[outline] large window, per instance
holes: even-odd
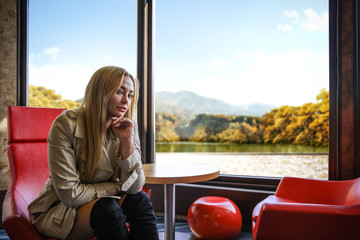
[[[198,0],[194,1],[156,1],[156,51],[155,66],[156,158],[156,162],[203,162],[218,165],[222,174],[264,176],[271,177],[294,176],[323,179],[328,179],[329,90],[329,60],[328,1],[279,0],[273,1],[213,1]]]
[[[204,162],[219,165],[222,174],[281,177],[285,175],[324,179],[328,178],[329,84],[328,1],[279,0],[273,1],[258,0],[254,1],[166,1],[158,0],[156,4],[155,50],[156,54],[154,67],[156,134],[156,162],[171,161]],[[116,65],[124,67],[136,76],[137,34],[137,1],[108,0],[104,1],[57,1],[45,2],[37,0],[29,0],[29,106],[74,108],[79,106],[88,80],[94,71],[103,65]]]
[[[237,47],[245,51],[240,51],[236,48],[236,52],[254,52],[242,42],[250,39],[251,32],[258,33],[257,38],[252,40],[255,44],[262,40],[264,46],[258,44],[259,48],[269,47],[274,50],[261,55],[234,54],[239,59],[248,59],[237,67],[247,66],[250,62],[249,57],[256,56],[258,60],[268,60],[259,63],[268,62],[270,65],[257,71],[244,71],[259,75],[263,72],[268,72],[266,83],[258,83],[259,87],[255,90],[248,87],[253,83],[249,79],[245,82],[240,79],[235,79],[234,83],[238,81],[242,82],[241,88],[236,88],[235,84],[231,84],[224,90],[218,86],[226,85],[226,74],[221,75],[219,82],[224,84],[217,84],[221,96],[207,95],[203,92],[198,92],[198,95],[218,99],[227,102],[227,96],[233,91],[237,90],[236,96],[243,94],[244,89],[255,95],[260,91],[272,92],[273,98],[280,94],[276,89],[281,88],[285,93],[295,87],[301,94],[294,92],[284,99],[289,102],[280,103],[281,106],[293,106],[292,98],[299,99],[313,90],[316,96],[323,88],[328,92],[327,79],[323,80],[325,84],[317,85],[322,78],[312,78],[310,74],[305,76],[306,69],[297,70],[303,65],[299,54],[297,61],[287,58],[290,64],[286,64],[281,68],[271,68],[272,61],[279,60],[286,55],[282,48],[276,49],[276,41],[272,41],[271,36],[265,31],[258,31],[254,29],[279,19],[270,29],[277,30],[276,37],[285,36],[285,41],[276,40],[282,43],[285,51],[289,46],[305,46],[304,49],[311,50],[306,44],[318,46],[311,51],[307,51],[309,64],[314,68],[319,67],[318,63],[323,63],[324,75],[330,70],[330,100],[331,114],[330,131],[329,178],[333,180],[340,180],[358,177],[360,171],[358,157],[359,153],[357,144],[359,139],[358,114],[359,99],[355,90],[359,88],[358,67],[358,45],[355,45],[359,33],[356,25],[360,10],[355,1],[340,1],[330,0],[330,9],[328,10],[327,1],[308,1],[304,0],[294,1],[284,1],[280,4],[276,1],[261,1],[257,0],[245,1],[222,1],[215,11],[210,12],[212,19],[201,16],[202,12],[209,13],[207,9],[214,5],[217,1],[168,1],[158,0],[156,12],[156,61],[155,86],[156,92],[177,92],[183,89],[171,87],[177,85],[184,86],[183,90],[208,89],[215,84],[210,81],[205,84],[197,85],[196,81],[208,78],[203,77],[210,73],[216,77],[215,73],[209,70],[202,72],[200,66],[205,63],[198,61],[190,62],[198,57],[200,53],[204,55],[216,52],[222,42],[216,36],[218,35],[228,39],[230,43],[236,35],[221,33],[230,32],[227,25],[221,25],[220,33],[216,26],[227,19],[230,25],[236,23],[230,20],[241,12],[248,17],[237,23],[237,26],[246,26],[248,31],[242,29],[238,30],[242,36],[237,38],[238,45],[229,45],[229,47]],[[251,225],[251,212],[255,205],[276,189],[279,179],[270,177],[261,177],[262,175],[270,176],[269,172],[262,174],[258,172],[251,176],[237,176],[223,175],[214,181],[203,183],[207,186],[198,186],[198,184],[184,185],[177,185],[176,196],[177,215],[186,215],[190,204],[198,197],[209,195],[218,195],[230,198],[241,208],[244,224]],[[26,53],[25,48],[27,41],[25,27],[22,27],[20,35],[20,39],[22,54],[18,59],[20,98],[24,95],[21,91],[26,88]],[[169,152],[169,150],[160,150],[157,146],[156,161],[165,161],[167,155],[181,160],[192,159],[189,150],[177,154]],[[141,80],[146,79],[140,76],[145,73],[144,69],[152,73],[152,59],[138,57],[138,74]],[[152,38],[145,34],[138,39],[138,55],[146,55],[146,46],[151,46]],[[153,189],[153,201],[156,211],[162,211],[162,188],[155,185]],[[292,68],[294,71],[286,85],[277,83],[277,78],[282,76],[287,68]],[[155,28],[144,25],[143,17],[141,13],[137,23],[140,33],[145,29],[155,34]],[[320,31],[319,26],[327,26],[327,21],[316,25],[317,20],[326,18],[328,11],[330,14],[330,33],[324,28],[325,32]],[[147,117],[139,116],[139,128],[145,126],[144,122],[151,124],[152,120],[152,114],[142,113]],[[150,162],[153,157],[151,145],[143,149],[145,162]],[[219,52],[216,56],[217,62],[226,67],[233,66],[234,62],[218,61],[226,59]],[[145,106],[147,104],[152,106],[152,96],[148,94],[140,109],[144,111],[151,109]],[[299,176],[306,176],[306,172],[313,172],[315,164],[308,164],[300,169],[304,173]],[[327,66],[328,34],[330,35],[330,68],[326,70]],[[193,38],[193,33],[201,32],[204,37],[202,42],[196,42]],[[278,15],[270,15],[264,23],[259,21],[267,15],[267,11],[278,10]],[[175,123],[170,111],[163,111],[169,113],[169,116],[162,116],[161,119],[168,119],[167,125]],[[158,141],[165,147],[173,149],[172,151],[179,151],[176,145],[167,145],[162,141]],[[127,46],[135,51],[135,27],[133,32],[130,28],[131,34],[126,35],[134,38],[134,47]],[[211,28],[214,32],[213,37],[205,34],[204,28]],[[151,93],[152,87],[151,77],[149,82],[145,82],[149,85],[145,89],[146,93]],[[152,135],[151,127],[143,129],[143,135]],[[288,161],[279,172],[287,168],[292,168],[292,162]],[[181,54],[175,54],[175,48],[189,55],[181,58]],[[204,155],[211,156],[215,154],[206,149],[206,145],[204,145]],[[139,13],[144,4],[153,2],[151,1],[139,1]],[[256,16],[255,12],[250,12],[250,8],[243,10],[247,6],[262,12]],[[231,5],[233,9],[226,11],[226,16],[221,15],[227,5]],[[285,156],[282,149],[270,155]],[[193,81],[189,84],[182,83],[182,80],[190,77]],[[321,152],[327,162],[327,146]],[[271,99],[266,99],[261,94],[261,102],[271,103]],[[74,2],[67,1],[65,5],[69,8],[73,7]],[[196,48],[188,51],[189,43],[193,42]],[[320,43],[314,38],[308,38],[308,36],[321,36]],[[134,13],[136,3],[131,1],[134,7],[127,10]],[[194,73],[190,71],[194,65],[199,71]],[[310,96],[311,100],[303,100],[314,103],[319,102]],[[30,38],[32,38],[32,32],[31,21],[32,17],[30,16]],[[241,153],[232,151],[233,153],[227,155],[245,155]],[[172,58],[165,58],[166,51],[171,54]],[[143,142],[146,143],[152,142],[151,136]],[[197,17],[189,22],[190,14]],[[128,17],[126,24],[136,25],[135,21],[131,24]],[[161,26],[160,21],[164,24],[169,23],[167,28]],[[121,23],[117,23],[114,32],[118,30]],[[85,4],[90,2],[84,0],[82,9],[86,8]],[[48,10],[42,10],[38,14],[46,14]],[[38,38],[43,41],[47,39],[45,35]],[[26,16],[27,9],[22,9],[22,14]],[[217,43],[209,45],[214,39],[218,39]],[[243,172],[239,175],[252,175],[248,172]],[[130,1],[121,1],[122,4],[129,4]],[[52,23],[50,27],[58,28],[56,24]],[[184,76],[180,80],[176,81],[177,76]],[[36,55],[45,53],[40,49]],[[183,111],[181,115],[187,116],[187,111]],[[83,44],[90,39],[85,39],[79,44]],[[249,145],[245,147],[247,151],[251,150]],[[202,153],[195,153],[193,159]],[[347,33],[352,33],[351,29],[355,29],[354,35]],[[306,91],[300,89],[307,85]],[[35,1],[30,0],[30,7]],[[314,115],[319,116],[319,112],[314,112]],[[221,187],[212,189],[213,185]],[[99,18],[96,12],[94,19]],[[30,53],[35,54],[32,50],[30,45]],[[157,130],[157,138],[161,136]],[[151,19],[153,15],[144,18]],[[48,79],[54,78],[54,73]],[[213,147],[216,143],[207,145]],[[288,5],[295,3],[302,5],[295,5]],[[207,46],[206,52],[202,49]],[[322,51],[324,58],[320,57]],[[158,101],[160,95],[156,94]],[[160,105],[156,104],[158,111]],[[315,156],[319,154],[308,153]],[[53,20],[48,18],[43,21]],[[177,19],[181,22],[173,22]],[[268,58],[260,58],[262,55]],[[315,62],[313,57],[319,60]],[[169,109],[175,109],[172,105]],[[18,102],[25,105],[23,101]],[[266,155],[260,153],[255,155]],[[304,76],[302,79],[297,76]],[[223,152],[218,155],[225,155]],[[302,33],[297,31],[302,29]],[[164,70],[163,66],[168,66]],[[195,104],[196,99],[192,99]],[[327,168],[327,163],[323,166]],[[187,76],[184,72],[188,72]]]
[[[29,5],[29,106],[77,108],[84,94],[86,85],[94,72],[99,68],[106,65],[114,65],[123,67],[136,76],[137,26],[137,1],[109,0],[93,0],[89,1],[85,0],[74,1],[70,0],[52,1],[30,0]]]

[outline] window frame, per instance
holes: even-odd
[[[155,0],[147,0],[149,1],[138,0],[138,7],[137,46],[137,76],[142,87],[140,92],[138,110],[139,132],[142,145],[143,163],[151,163],[155,162],[155,146],[154,91],[154,53],[154,34]],[[24,1],[17,0],[18,4],[18,72],[17,76],[18,86],[18,105],[23,106],[27,106],[28,86],[28,16],[29,0]],[[209,184],[229,187],[244,186],[250,187],[253,184],[255,189],[264,190],[273,189],[279,182],[281,178],[271,177],[252,176],[230,175],[222,175],[219,179],[209,181]],[[337,62],[332,50],[338,46],[335,28],[329,27],[330,73],[330,96],[336,96],[335,86],[336,82]],[[329,12],[330,26],[336,25],[336,16],[338,13],[337,0],[329,0]],[[333,158],[329,158],[331,170],[329,168],[329,179],[334,179],[334,173],[331,173],[336,165]],[[335,135],[334,131],[336,125],[336,121],[330,121],[330,136]],[[330,145],[329,149],[336,149],[334,142],[330,140]],[[330,97],[330,108],[335,105],[332,97]]]
[[[329,180],[335,180],[352,179],[360,176],[360,151],[357,147],[360,143],[360,35],[359,31],[360,5],[356,0],[329,0],[329,92],[330,96],[329,157]],[[154,29],[155,0],[138,0],[138,17],[137,76],[141,83],[142,88],[140,95],[138,116],[140,137],[142,141],[143,163],[153,163],[155,159],[155,134],[153,73]],[[251,213],[254,206],[265,197],[275,192],[281,178],[264,177],[258,176],[220,175],[218,179],[194,184],[177,184],[176,214],[185,215],[192,197],[205,195],[218,194],[231,197],[238,206],[245,206],[242,212],[245,226],[251,226]],[[17,0],[18,8],[18,52],[17,69],[17,105],[27,106],[28,62],[28,14],[29,0]],[[163,189],[157,185],[152,185],[155,211],[163,210]],[[346,65],[346,53],[344,49],[348,46],[352,47],[350,50],[353,55],[352,64]],[[351,65],[350,70],[351,76],[347,77],[343,69]],[[349,24],[352,31],[350,36],[346,35]],[[349,114],[354,117],[344,120]],[[345,105],[351,103],[351,110]],[[349,82],[345,82],[350,78]]]
[[[28,45],[28,41],[29,5],[29,0],[17,0],[17,98],[16,98],[18,106],[27,106],[28,100]]]
[[[153,20],[155,8],[155,0],[142,1],[138,0],[138,22],[140,26],[143,22],[145,26],[141,27],[138,26],[138,46],[139,52],[142,47],[146,49],[141,50],[144,54],[138,54],[138,77],[141,83],[142,88],[147,91],[143,96],[145,97],[139,101],[139,109],[142,109],[141,118],[139,118],[139,128],[143,135],[144,142],[151,140],[154,144],[149,148],[142,148],[144,163],[154,163],[155,147],[155,142],[154,135],[155,129],[154,112],[154,92],[153,87],[154,83],[153,72],[153,45],[155,45],[153,38],[155,26],[155,21]],[[237,175],[227,175],[221,174],[219,178],[201,184],[223,187],[242,188],[264,191],[270,190],[275,191],[281,179],[280,177],[247,176]],[[330,89],[334,89],[334,84],[336,84],[336,67],[337,61],[335,61],[336,56],[331,49],[338,45],[336,35],[336,31],[329,31],[329,56],[330,60],[329,67],[333,71],[330,71],[330,80],[329,78]],[[331,30],[336,23],[335,18],[337,15],[337,0],[329,0],[329,19],[334,20],[328,24]],[[330,167],[329,167],[329,178],[334,175],[330,173]],[[147,73],[148,70],[151,69],[151,73]],[[333,157],[328,160],[334,161]],[[147,32],[150,36],[145,36]],[[334,165],[329,162],[329,166]],[[150,88],[146,88],[146,86],[151,86]],[[151,122],[151,125],[145,125]],[[334,124],[332,121],[330,124]],[[151,9],[149,14],[149,9]]]

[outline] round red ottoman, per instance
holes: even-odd
[[[228,199],[223,197],[211,196],[206,196],[198,199],[190,206],[187,217],[189,226],[191,230],[197,238],[206,239],[226,240],[235,239],[239,236],[242,226],[242,218],[241,213],[239,209],[235,204],[235,203]]]

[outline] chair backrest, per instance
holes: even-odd
[[[345,200],[345,205],[351,205],[360,204],[360,177],[351,181],[353,181],[353,183],[349,191]]]
[[[49,175],[47,156],[47,137],[51,126],[56,117],[66,109],[43,108],[10,106],[8,109],[8,153],[11,179],[8,191],[12,191],[14,204],[28,217],[27,207],[30,202],[38,196],[43,186]]]

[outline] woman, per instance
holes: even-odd
[[[136,108],[138,96],[138,81],[125,70],[118,67],[108,66],[100,69],[94,73],[87,86],[83,103],[81,108],[64,112],[53,123],[48,138],[48,156],[50,176],[39,197],[30,204],[28,209],[32,223],[43,236],[70,240],[74,239],[78,240],[90,238],[95,232],[98,240],[125,239],[159,239],[152,204],[147,195],[141,191],[145,181],[141,163],[140,143],[136,122]],[[126,222],[130,224],[130,234],[128,231]]]

